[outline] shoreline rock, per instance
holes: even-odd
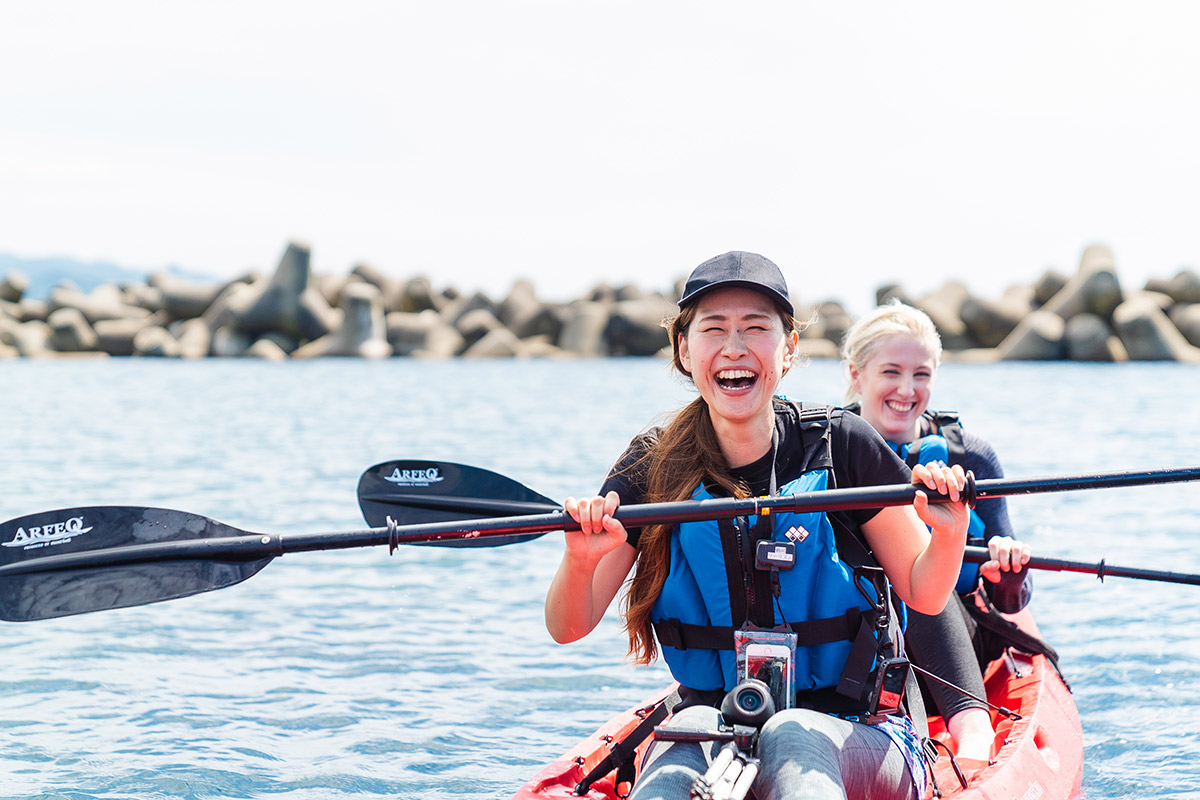
[[[251,273],[228,282],[200,283],[158,272],[143,285],[104,284],[86,293],[65,281],[54,288],[45,302],[24,296],[30,280],[14,270],[0,277],[0,358],[39,358],[87,355],[172,358],[245,357],[276,361],[319,357],[394,358],[505,358],[669,356],[670,343],[662,323],[676,312],[675,295],[599,284],[585,295],[567,303],[541,301],[530,281],[516,280],[508,294],[498,302],[481,293],[464,294],[451,287],[438,291],[425,275],[395,280],[367,264],[357,264],[346,276],[312,274],[309,247],[292,241],[271,274]],[[1111,251],[1101,244],[1086,247],[1073,276],[1048,269],[1034,284],[1011,286],[1000,298],[975,297],[957,280],[921,297],[909,296],[899,282],[878,287],[875,295],[881,303],[895,297],[927,312],[941,333],[947,361],[979,363],[1009,360],[1064,360],[1093,362],[1162,361],[1200,363],[1200,275],[1189,268],[1131,291],[1121,285]],[[798,320],[809,321],[800,334],[804,358],[837,359],[843,335],[854,321],[838,301],[828,300],[796,307]]]

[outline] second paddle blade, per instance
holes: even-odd
[[[462,521],[464,532],[470,531],[470,520],[562,511],[559,505],[522,484],[492,471],[452,462],[424,460],[396,460],[375,465],[363,473],[358,488],[359,503],[365,520],[373,527],[386,527],[389,516],[398,526],[438,522]],[[492,547],[528,541],[545,534],[535,533],[423,543],[455,547]]]

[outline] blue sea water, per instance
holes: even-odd
[[[542,625],[542,600],[561,551],[554,533],[532,542],[493,549],[369,548],[286,555],[242,585],[166,603],[37,622],[0,624],[0,798],[503,798],[600,722],[666,684],[665,670],[629,666],[615,615],[579,644],[556,646]],[[110,504],[174,508],[256,532],[306,532],[361,529],[355,494],[359,474],[374,463],[399,458],[433,458],[472,464],[505,474],[552,498],[593,491],[632,434],[692,396],[661,361],[390,361],[325,360],[279,364],[239,361],[60,360],[0,362],[0,521],[51,509]],[[1082,716],[1086,750],[1084,787],[1089,798],[1200,796],[1200,587],[1039,572],[1034,607],[1045,637],[1058,648]],[[964,411],[966,424],[992,441],[1013,477],[1200,464],[1194,397],[1200,396],[1200,369],[1180,365],[950,364],[940,372],[934,405]],[[1015,497],[1009,507],[1018,531],[1044,555],[1200,573],[1195,487],[1183,484]],[[783,387],[791,397],[839,402],[842,378],[837,364],[818,361],[789,375]]]

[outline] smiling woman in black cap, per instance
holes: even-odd
[[[794,403],[774,396],[797,354],[798,334],[785,280],[776,264],[757,254],[732,251],[705,262],[691,273],[670,328],[676,369],[691,379],[700,395],[666,424],[635,437],[596,497],[564,502],[582,530],[567,533],[565,553],[546,600],[546,625],[557,642],[575,641],[594,629],[632,570],[623,608],[632,656],[644,664],[661,653],[682,688],[671,726],[715,730],[722,696],[748,677],[769,678],[777,713],[763,725],[756,748],[762,766],[754,785],[759,798],[864,796],[914,798],[924,796],[928,780],[918,735],[896,692],[877,690],[885,664],[904,670],[897,619],[878,566],[902,601],[925,613],[940,612],[955,584],[965,541],[967,510],[963,503],[930,504],[920,491],[911,506],[844,512],[783,513],[628,530],[613,516],[621,503],[774,495],[911,481],[958,499],[965,482],[961,468],[916,466],[911,472],[865,421],[829,407]],[[660,741],[653,745],[633,793],[638,798],[685,798],[718,746]],[[794,566],[786,570],[762,558],[762,539]]]

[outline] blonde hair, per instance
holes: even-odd
[[[861,372],[885,338],[897,335],[912,336],[922,343],[932,359],[935,368],[940,364],[942,352],[941,339],[935,325],[925,312],[904,304],[897,299],[893,299],[890,303],[876,308],[855,322],[847,332],[842,347],[843,368],[847,373],[846,401],[857,402],[860,398],[848,376],[848,366],[852,365]]]
[[[686,501],[703,481],[718,485],[731,497],[748,497],[750,488],[732,476],[704,398],[697,397],[674,416],[659,433],[658,439],[638,462],[628,469],[636,471],[646,470],[646,502]],[[670,569],[670,540],[674,525],[645,526],[640,534],[636,568],[629,582],[624,602],[624,626],[629,642],[629,652],[636,663],[648,664],[657,656],[657,644],[653,634],[651,614]],[[674,369],[690,380],[691,376],[683,366],[680,355],[680,344],[696,314],[696,304],[691,304],[665,323],[671,337]],[[798,328],[794,316],[776,303],[787,336]]]

